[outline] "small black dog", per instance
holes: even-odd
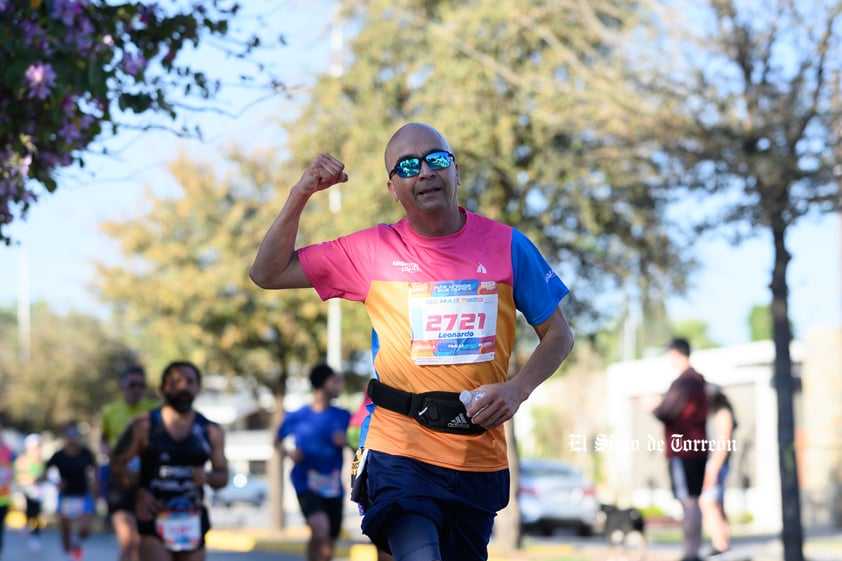
[[[602,505],[602,511],[605,518],[604,531],[605,538],[609,545],[642,554],[646,549],[645,521],[641,512],[635,508],[627,508],[623,509],[610,505]]]

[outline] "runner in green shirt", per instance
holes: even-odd
[[[15,461],[15,482],[24,493],[25,501],[26,528],[29,535],[29,548],[34,554],[41,550],[40,535],[42,524],[41,516],[42,512],[42,483],[45,478],[45,461],[42,455],[42,440],[40,435],[34,433],[28,435],[24,440],[25,451],[19,455]]]
[[[104,406],[101,412],[101,451],[110,458],[113,449],[124,430],[136,416],[151,410],[160,405],[159,400],[149,396],[145,372],[142,366],[130,366],[121,373],[120,382],[122,397]],[[120,548],[119,561],[136,561],[139,557],[139,547],[140,541],[134,509],[135,499],[135,488],[126,489],[116,482],[109,481],[107,465],[105,467],[103,477],[109,514]]]

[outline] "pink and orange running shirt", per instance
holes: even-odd
[[[550,317],[569,290],[535,247],[519,230],[460,208],[467,218],[464,226],[458,233],[441,237],[426,237],[416,234],[405,219],[393,224],[383,224],[333,240],[301,248],[297,253],[306,274],[322,300],[338,297],[364,303],[372,325],[374,348],[374,366],[381,383],[409,392],[445,391],[456,392],[506,380],[515,337],[517,311],[521,312],[530,325],[538,325]],[[409,417],[375,406],[364,441],[365,447],[387,453],[410,457],[429,464],[466,471],[496,471],[507,467],[506,443],[502,426],[478,436],[455,435],[425,428]]]

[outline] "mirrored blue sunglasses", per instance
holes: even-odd
[[[444,151],[434,151],[429,153],[422,158],[416,157],[409,157],[399,160],[389,174],[390,179],[396,174],[402,178],[406,178],[413,177],[419,174],[421,170],[422,160],[426,162],[431,170],[439,170],[449,167],[454,157],[450,152]]]

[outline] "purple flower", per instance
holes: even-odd
[[[8,224],[12,222],[12,215],[9,209],[8,203],[4,201],[0,203],[0,224]]]
[[[29,83],[30,92],[27,97],[42,100],[47,98],[53,85],[55,84],[56,75],[50,64],[43,64],[39,63],[29,66],[26,71],[25,76]]]
[[[143,55],[140,53],[135,53],[125,52],[123,56],[122,66],[124,71],[131,76],[135,76],[146,68],[147,62]]]
[[[26,156],[20,159],[18,173],[24,178],[28,177],[30,168],[32,162],[32,158],[31,154],[27,154]]]
[[[36,202],[38,197],[33,191],[26,188],[23,188],[21,193],[19,195],[19,201],[23,203],[30,203]]]
[[[79,120],[79,130],[87,130],[95,121],[94,117],[88,114],[82,114]]]
[[[81,15],[85,6],[89,5],[89,0],[55,0],[51,16],[55,19],[61,20],[64,25],[69,27],[72,26],[77,16]]]
[[[22,31],[23,31],[24,43],[29,46],[33,46],[39,50],[43,51],[48,54],[52,52],[53,50],[50,39],[45,29],[36,23],[28,20],[24,20],[20,24]]]
[[[147,6],[141,6],[140,10],[139,15],[140,22],[144,25],[153,25],[157,16],[156,15],[158,8],[157,1]]]
[[[72,121],[68,121],[63,125],[59,131],[59,137],[67,143],[67,144],[74,145],[81,137],[80,131],[76,123]]]
[[[65,117],[70,118],[75,115],[77,110],[77,106],[75,101],[71,95],[66,95],[59,104]]]
[[[53,152],[42,151],[38,154],[38,158],[42,167],[49,169],[56,167],[58,163],[58,158]]]
[[[64,40],[69,43],[73,42],[78,50],[84,55],[91,49],[94,43],[93,33],[96,30],[88,17],[84,16],[79,17],[75,25],[69,29]]]
[[[41,27],[34,23],[28,20],[25,20],[20,23],[23,33],[25,44],[30,45],[40,36],[41,32]]]
[[[70,165],[72,162],[72,155],[66,152],[57,154],[52,152],[45,152],[47,151],[39,153],[38,157],[44,167],[51,169],[57,167],[64,167]]]

